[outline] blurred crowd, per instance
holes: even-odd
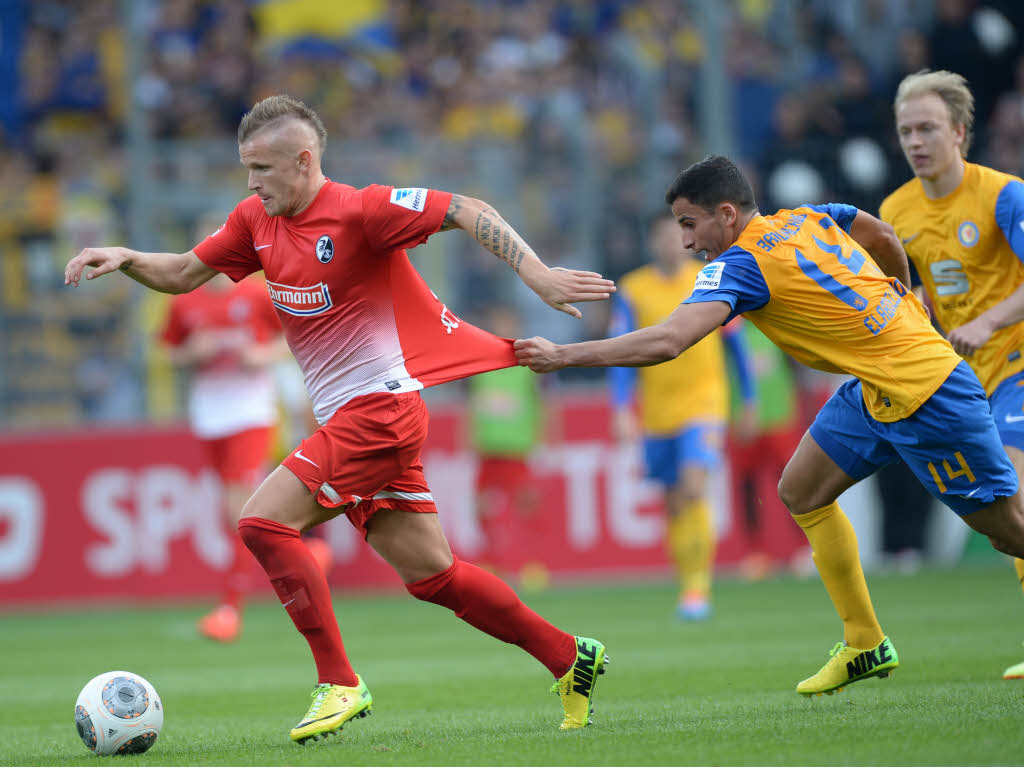
[[[701,109],[716,95],[732,118],[726,143],[756,181],[763,211],[801,202],[841,200],[874,212],[887,192],[909,177],[892,128],[891,100],[900,77],[924,67],[952,69],[966,75],[977,99],[976,139],[971,159],[1024,175],[1024,4],[1016,0],[618,0],[262,0],[90,0],[0,0],[4,16],[0,68],[8,82],[0,92],[0,422],[13,427],[149,418],[166,405],[150,343],[163,305],[125,280],[105,280],[71,292],[63,286],[62,265],[84,245],[123,243],[150,250],[186,250],[204,234],[195,230],[201,215],[226,210],[246,193],[233,138],[239,118],[256,99],[281,91],[300,97],[320,112],[330,135],[325,168],[334,180],[443,188],[488,199],[553,263],[594,268],[614,278],[644,262],[643,228],[677,170],[724,143],[701,135]],[[480,254],[468,238],[449,237],[424,273],[446,302],[473,317],[495,300],[528,307],[501,264]],[[711,54],[704,19],[719,14],[728,93],[702,94],[701,66]],[[591,308],[584,323],[533,326],[527,315],[524,329],[567,339],[605,335],[606,314]]]

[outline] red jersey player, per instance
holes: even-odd
[[[587,726],[597,674],[604,670],[605,652],[602,643],[563,632],[526,607],[501,579],[452,555],[423,474],[420,453],[427,429],[427,413],[418,392],[422,387],[515,364],[512,343],[464,323],[434,296],[412,267],[405,252],[438,231],[460,227],[507,264],[546,304],[579,318],[572,302],[608,299],[614,284],[591,272],[548,268],[492,207],[476,199],[427,189],[374,186],[358,189],[326,179],[319,167],[327,135],[317,114],[290,96],[274,96],[257,103],[238,126],[239,151],[253,194],[237,206],[220,230],[183,255],[144,253],[118,247],[85,249],[66,265],[66,283],[77,285],[88,266],[87,280],[119,269],[148,288],[175,293],[191,291],[221,271],[236,280],[262,268],[290,348],[301,366],[321,427],[285,459],[246,502],[238,532],[266,572],[290,618],[311,647],[319,677],[308,712],[290,733],[297,743],[339,731],[346,721],[369,712],[373,698],[346,656],[325,579],[299,534],[343,512],[398,574],[412,596],[447,607],[473,627],[528,651],[552,673],[564,711],[562,730]]]
[[[188,414],[190,428],[205,450],[207,459],[218,475],[223,489],[223,513],[230,526],[232,550],[220,605],[198,622],[200,634],[219,641],[233,641],[241,631],[241,604],[251,558],[237,531],[237,521],[245,502],[265,476],[277,410],[277,399],[272,366],[282,353],[281,326],[264,285],[255,279],[233,283],[226,275],[218,275],[195,291],[173,297],[161,335],[173,363],[189,373]]]

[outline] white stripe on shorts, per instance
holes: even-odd
[[[377,493],[374,497],[376,499],[392,499],[414,501],[433,501],[431,493],[410,493],[387,491]]]
[[[320,487],[320,491],[333,503],[340,503],[342,500],[341,496],[328,484],[325,482]]]

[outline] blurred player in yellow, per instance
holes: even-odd
[[[712,509],[708,495],[708,475],[721,465],[729,400],[725,353],[732,354],[743,394],[751,414],[755,406],[752,376],[738,329],[734,324],[704,338],[675,360],[638,371],[629,366],[610,369],[615,435],[619,442],[633,442],[639,435],[632,404],[639,403],[646,474],[664,487],[667,519],[666,545],[678,572],[680,591],[676,615],[683,620],[704,620],[711,615],[710,597],[715,541]],[[703,264],[682,246],[675,220],[666,212],[651,219],[647,234],[652,262],[623,276],[614,298],[612,335],[619,335],[663,321],[689,293]]]
[[[538,337],[515,342],[518,361],[541,373],[571,366],[653,365],[673,359],[732,317],[742,313],[784,350],[810,367],[853,375],[824,405],[784,470],[779,486],[780,496],[808,538],[820,576],[844,625],[844,636],[819,672],[797,684],[797,693],[808,695],[834,692],[855,681],[888,674],[900,664],[896,650],[877,621],[861,567],[855,531],[836,501],[841,493],[882,466],[901,458],[930,492],[990,540],[995,549],[1016,556],[1024,555],[1024,507],[1015,470],[1003,450],[984,390],[972,370],[933,328],[922,304],[905,286],[910,280],[907,258],[891,227],[858,208],[840,204],[806,205],[765,217],[759,214],[749,182],[726,157],[710,157],[682,171],[665,196],[681,229],[683,244],[711,261],[697,276],[692,294],[664,322],[615,338],[561,346]]]
[[[938,320],[954,349],[968,362],[984,386],[1002,443],[1019,477],[1024,473],[1024,184],[1019,178],[965,161],[972,137],[973,97],[963,76],[947,71],[922,71],[902,79],[893,104],[901,147],[916,177],[884,199],[879,216],[895,228],[915,269],[915,290],[926,291]],[[1004,678],[1024,678],[1024,661],[1005,670]],[[1024,560],[1015,559],[1016,572],[1024,587]]]

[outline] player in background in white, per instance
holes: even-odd
[[[429,418],[418,392],[423,387],[515,364],[511,340],[498,338],[465,323],[433,295],[410,264],[406,251],[440,230],[461,228],[507,264],[550,307],[580,317],[572,302],[608,299],[615,285],[592,272],[548,268],[492,207],[476,199],[423,188],[403,189],[372,185],[361,190],[329,180],[320,168],[327,135],[316,112],[288,96],[274,96],[257,103],[239,124],[239,151],[253,195],[240,202],[219,232],[185,253],[143,253],[120,247],[86,248],[66,265],[65,283],[77,286],[88,267],[87,280],[119,270],[150,288],[171,293],[189,292],[222,271],[237,281],[262,268],[292,352],[302,367],[321,427],[286,458],[249,499],[239,523],[240,534],[269,577],[283,605],[313,653],[319,677],[308,712],[290,734],[297,743],[336,732],[351,718],[369,713],[373,697],[347,659],[325,579],[298,534],[343,513],[398,575],[414,597],[445,606],[475,628],[524,649],[551,671],[564,711],[562,730],[589,724],[592,696],[606,657],[602,643],[563,632],[526,607],[501,579],[451,555],[419,460]],[[409,652],[416,659],[416,637],[408,637]]]

